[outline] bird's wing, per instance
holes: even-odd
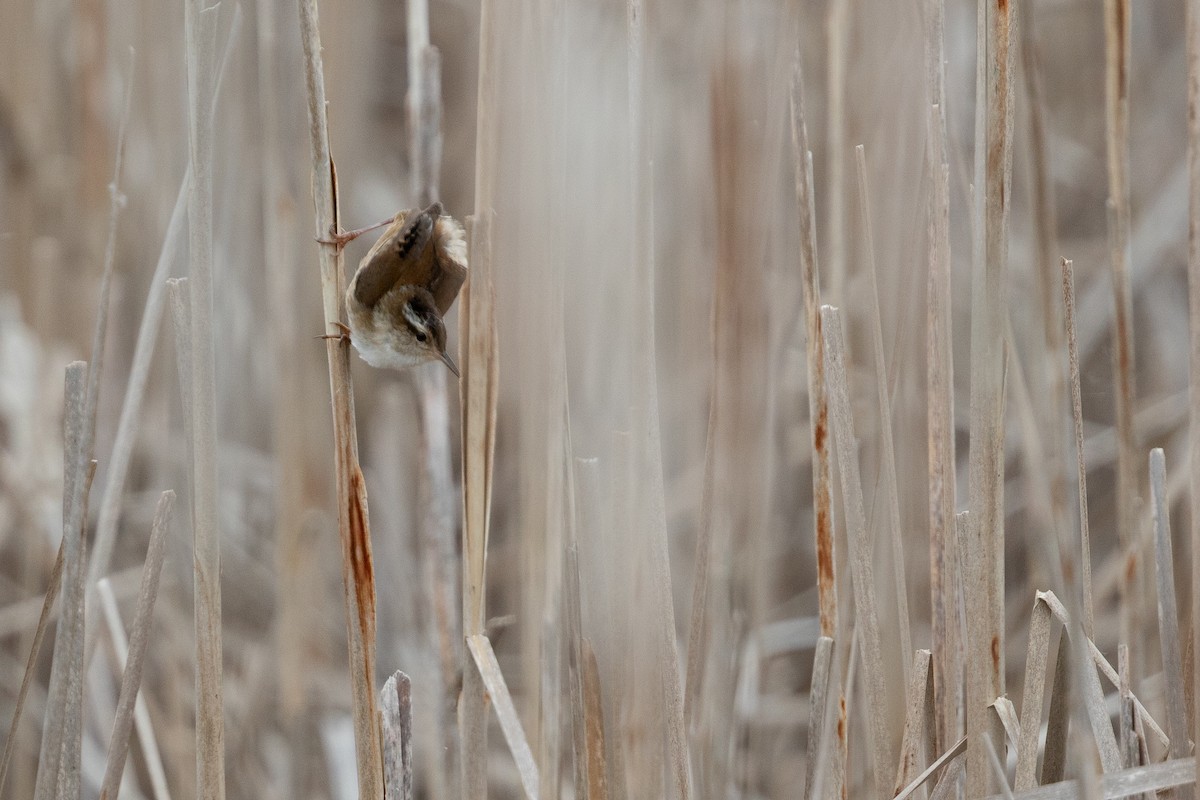
[[[434,299],[434,303],[440,314],[444,316],[454,302],[467,276],[467,261],[465,235],[461,224],[449,216],[443,216],[436,222],[434,248],[436,266],[431,280],[427,287]]]
[[[439,202],[419,212],[401,212],[360,263],[355,279],[355,298],[367,308],[374,306],[382,296],[397,285],[427,286],[433,279],[436,270],[433,249],[429,246],[433,238],[434,228],[442,209]]]

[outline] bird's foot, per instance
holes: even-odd
[[[338,340],[342,343],[349,343],[351,331],[349,327],[340,321],[336,321],[331,324],[339,329],[339,333],[322,335],[314,338],[329,340]]]
[[[361,228],[348,231],[341,231],[330,228],[329,238],[318,238],[317,241],[322,244],[332,245],[339,250],[343,248],[347,244],[362,235],[369,232],[391,224],[395,220],[394,216],[374,224]]]

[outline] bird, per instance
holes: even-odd
[[[364,232],[387,224],[386,230],[360,263],[345,295],[349,326],[340,325],[342,334],[326,338],[346,338],[346,334],[363,360],[374,367],[404,368],[440,359],[457,378],[461,372],[446,351],[445,315],[453,304],[467,276],[467,250],[463,226],[451,216],[444,214],[441,202],[435,202],[423,209],[402,211],[389,220],[364,229],[337,234],[324,242],[340,246]]]

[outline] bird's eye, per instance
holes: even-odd
[[[426,334],[423,332],[418,331],[416,334],[416,337],[418,341],[423,343],[426,342],[428,338]]]

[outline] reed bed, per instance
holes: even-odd
[[[452,0],[262,0],[252,3],[0,2],[0,609],[0,798],[526,798],[530,800],[1195,797],[1200,710],[1200,0],[1164,4],[939,0],[715,3]],[[336,334],[346,282],[369,242],[339,248],[313,240],[439,200],[467,226],[471,275],[447,321],[461,381],[435,363],[400,372],[372,370]]]

